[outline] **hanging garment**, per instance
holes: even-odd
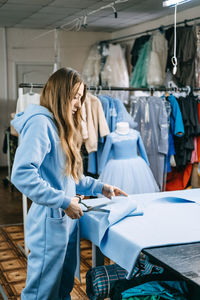
[[[131,63],[134,70],[134,68],[137,62],[139,55],[139,53],[144,44],[150,39],[151,35],[147,35],[149,34],[142,36],[141,36],[137,38],[136,39],[133,45],[131,52]]]
[[[29,93],[25,93],[27,94],[23,94],[17,99],[16,112],[17,113],[19,113],[24,111],[28,105],[29,104],[35,104],[39,105],[40,103],[40,94],[36,93],[31,94]]]
[[[121,47],[120,44],[115,45],[111,44],[109,46],[109,53],[105,63],[102,73],[101,71],[102,85],[105,86],[112,86],[129,87],[129,77],[125,56]],[[112,91],[111,93],[113,98],[118,98],[123,102],[128,103],[129,97],[129,92],[121,91]]]
[[[174,77],[177,82],[182,86],[186,86],[187,85],[195,87],[195,62],[197,46],[196,43],[196,37],[194,27],[190,26],[185,27],[181,27],[177,27],[176,32],[176,41],[177,49],[176,51],[178,64],[177,65],[177,71]],[[168,55],[168,68],[172,71],[173,67],[171,60],[174,54],[174,32],[173,28],[169,28],[166,32],[166,37],[168,40],[168,48],[169,46]]]
[[[167,60],[167,54],[168,48],[167,41],[164,36],[160,31],[157,31],[156,33],[152,35],[152,49],[151,49],[149,65],[148,67],[147,82],[149,86],[160,86],[164,85],[165,76],[165,72]]]
[[[183,120],[184,125],[185,135],[182,137],[178,137],[174,136],[174,143],[176,155],[175,156],[176,165],[177,167],[181,167],[186,166],[186,164],[191,162],[191,156],[192,152],[194,149],[194,136],[199,136],[200,134],[200,128],[198,116],[198,104],[195,97],[191,95],[190,95],[186,97],[181,97],[177,99],[181,112]]]
[[[184,130],[184,126],[181,111],[178,103],[176,99],[173,95],[169,95],[167,98],[168,102],[169,101],[171,108],[170,118],[169,135],[169,146],[167,158],[167,172],[170,172],[171,170],[171,166],[170,159],[172,155],[175,155],[174,140],[173,136],[181,137],[184,135],[185,131]]]
[[[141,49],[139,53],[139,56],[136,64],[130,77],[130,85],[136,88],[147,87],[148,87],[147,79],[148,69],[149,62],[152,44],[152,39],[148,40]]]
[[[186,188],[189,182],[190,176],[191,178],[192,168],[192,164],[188,164],[184,167],[178,168],[171,168],[171,173],[170,171],[167,175],[166,187],[166,191],[170,191],[183,190]]]
[[[97,45],[93,45],[90,50],[87,58],[84,64],[82,72],[83,79],[85,83],[89,86],[98,86],[99,84],[100,65],[101,57],[99,50]]]
[[[198,136],[197,139],[197,148],[198,160],[200,163],[200,136]],[[198,101],[197,105],[198,115],[198,119],[200,125],[200,104]]]
[[[98,95],[98,97],[101,101],[105,116],[110,132],[113,132],[116,128],[116,123],[124,121],[128,122],[131,128],[135,128],[137,124],[134,122],[132,117],[127,111],[123,103],[119,99],[115,99],[108,95]],[[87,171],[92,174],[99,174],[99,167],[102,153],[105,141],[105,137],[101,138],[99,135],[98,140],[98,145],[97,152],[95,152],[89,153],[88,160],[88,167]]]
[[[196,27],[196,31],[195,31],[197,38],[197,50],[195,63],[196,83],[196,87],[199,87],[200,89],[200,27],[198,24]]]
[[[152,192],[160,191],[158,187],[151,171],[149,167],[149,163],[143,143],[140,135],[138,131],[130,129],[128,134],[123,135],[116,132],[112,132],[111,134],[107,136],[106,142],[102,153],[99,170],[100,174],[100,179],[107,183],[112,185],[117,186],[123,190],[128,194],[132,194]],[[138,156],[137,150],[139,150],[141,156]]]
[[[98,132],[102,138],[103,137],[110,133],[107,122],[106,121],[103,109],[100,100],[95,96],[89,93],[87,93],[85,103],[87,117],[87,121],[88,137],[85,141],[85,146],[87,150],[88,153],[95,151],[97,151],[98,137]]]
[[[164,101],[158,97],[151,96],[149,97],[143,97],[135,98],[135,101],[132,102],[131,114],[133,117],[134,121],[138,124],[136,128],[140,133],[146,150],[152,172],[161,191],[162,190],[164,177],[164,165],[165,157],[168,152],[168,118],[166,110]]]

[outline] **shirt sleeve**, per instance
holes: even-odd
[[[56,189],[50,185],[50,183],[43,179],[40,174],[40,168],[46,156],[50,153],[51,149],[51,144],[48,133],[48,126],[45,120],[40,116],[35,116],[28,120],[25,126],[22,134],[20,138],[20,143],[17,149],[12,170],[11,179],[12,183],[16,186],[19,191],[24,194],[30,199],[34,202],[38,204],[43,205],[54,208],[64,207],[65,208],[70,204],[71,199],[65,195],[64,191]]]
[[[104,185],[103,183],[98,180],[88,176],[84,176],[84,174],[81,179],[77,185],[76,186],[76,191],[79,195],[80,194],[88,196],[95,196],[98,194],[102,194],[103,185]]]

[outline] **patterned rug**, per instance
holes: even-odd
[[[11,226],[4,226],[0,227],[0,295],[0,299],[4,299],[15,300],[20,300],[20,296],[21,292],[25,285],[26,275],[26,258],[20,248],[24,248],[24,244],[23,225],[13,225]],[[89,241],[83,240],[81,242],[81,276],[82,284],[80,284],[79,280],[75,278],[75,285],[71,295],[73,300],[87,300],[89,299],[86,294],[86,290],[85,277],[86,273],[91,267],[91,256],[92,258],[91,244]],[[3,298],[1,294],[5,297]]]

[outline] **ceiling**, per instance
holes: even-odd
[[[65,30],[75,30],[96,31],[113,32],[127,27],[159,18],[174,13],[174,8],[162,8],[162,0],[116,0],[114,8],[117,10],[117,18],[114,17],[114,9],[111,7],[104,7],[115,1],[109,0],[0,0],[0,27],[24,28],[39,29],[49,29],[62,28]],[[192,0],[191,2],[178,6],[178,11],[180,11],[200,5],[200,0]],[[88,25],[83,27],[84,18],[87,15],[84,22]]]

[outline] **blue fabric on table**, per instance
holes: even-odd
[[[185,243],[200,242],[200,217],[200,189],[187,190],[170,192],[151,193],[132,195],[125,197],[119,197],[118,202],[115,207],[116,209],[110,214],[92,212],[84,214],[80,221],[81,236],[91,241],[97,246],[99,246],[103,254],[111,259],[128,271],[128,278],[132,274],[136,261],[142,249],[152,247]],[[92,199],[90,203],[102,203],[106,198]],[[143,215],[137,216],[129,215],[136,213],[139,209],[143,211]]]

